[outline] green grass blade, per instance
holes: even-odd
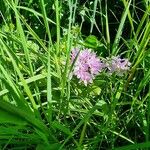
[[[126,18],[128,14],[130,5],[131,5],[131,1],[133,0],[130,0],[128,3],[127,7],[126,7],[124,12],[121,18],[120,24],[115,38],[112,48],[112,55],[117,55],[118,51],[118,47],[121,37],[122,33]]]
[[[11,60],[14,68],[16,71],[21,81],[25,91],[27,95],[28,95],[32,105],[35,111],[37,111],[37,107],[34,99],[28,85],[27,84],[23,76],[23,75],[18,67],[18,64],[17,66],[16,62],[11,54],[9,50],[10,49],[7,45],[2,39],[0,42],[2,43],[5,51]]]
[[[141,143],[129,145],[118,148],[113,149],[115,150],[132,150],[141,149],[150,148],[150,142],[143,142],[145,143]]]
[[[52,119],[52,86],[51,81],[52,83],[51,78],[51,56],[50,54],[53,49],[52,46],[53,46],[51,37],[51,33],[49,28],[48,19],[47,21],[47,16],[45,8],[45,4],[43,0],[40,0],[40,5],[41,7],[44,20],[44,22],[46,29],[47,34],[49,39],[48,50],[48,56],[47,54],[48,58],[47,56],[48,63],[47,70],[48,68],[47,81],[47,95],[48,107],[48,111],[49,123],[51,123]]]

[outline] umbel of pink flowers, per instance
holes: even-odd
[[[117,75],[121,76],[128,70],[129,70],[131,63],[127,60],[129,59],[121,59],[118,55],[117,57],[113,56],[111,59],[107,59],[107,60],[105,63],[97,57],[95,52],[92,52],[92,50],[87,48],[82,50],[81,50],[78,48],[73,48],[71,52],[71,63],[75,63],[73,65],[72,75],[76,76],[80,81],[81,82],[82,82],[87,86],[88,83],[92,83],[94,78],[104,69],[107,68],[108,72],[111,74],[115,72]]]

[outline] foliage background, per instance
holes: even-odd
[[[150,69],[150,55],[149,51],[150,47],[149,41],[150,37],[150,24],[149,17],[150,9],[149,0],[118,0],[114,1],[100,0],[81,1],[75,0],[50,0],[38,0],[23,1],[17,0],[1,0],[0,3],[0,103],[0,148],[13,150],[22,149],[35,149],[39,150],[43,149],[47,150],[64,149],[101,149],[121,149],[149,149],[150,145],[149,139],[150,99],[150,87],[149,83]],[[132,64],[130,71],[124,76],[119,78],[116,75],[110,76],[105,72],[101,73],[95,80],[94,83],[86,87],[75,78],[70,81],[67,75],[70,69],[69,64],[71,48],[79,45],[86,48],[92,48],[100,58],[103,58],[120,55],[129,59]]]

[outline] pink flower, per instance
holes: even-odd
[[[128,59],[121,59],[118,55],[117,57],[113,56],[109,62],[107,63],[107,67],[110,73],[112,73],[116,72],[118,74],[116,75],[123,76],[123,74],[129,70],[131,64]]]
[[[104,66],[100,59],[96,56],[96,54],[89,49],[85,49],[81,51],[79,51],[79,48],[75,48],[72,50],[71,57],[71,62],[73,63],[75,61],[73,70],[72,74],[74,75],[82,82],[86,85],[93,82],[93,80],[98,73],[102,70]],[[77,58],[77,59],[74,58],[78,57]]]

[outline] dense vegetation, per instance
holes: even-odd
[[[128,150],[132,149],[139,150],[150,149],[150,46],[150,0],[91,0],[87,1],[71,0],[0,0],[0,149],[5,150],[26,150],[30,149],[43,150],[107,150],[111,149],[122,150]]]

